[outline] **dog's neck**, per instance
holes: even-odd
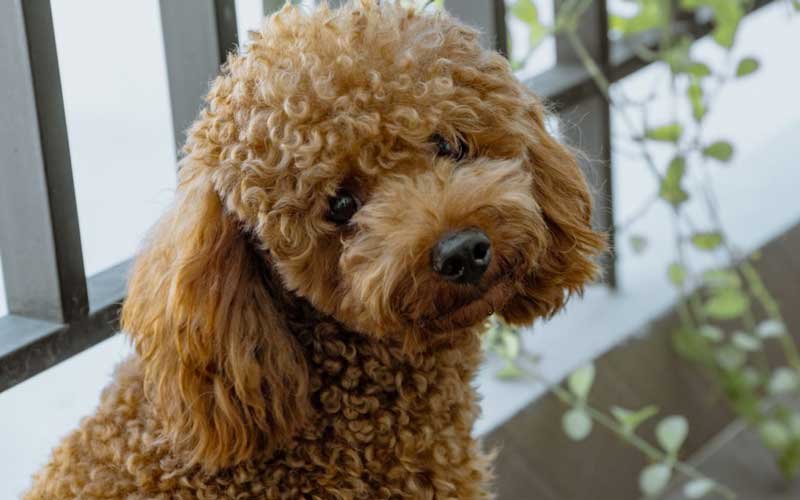
[[[481,356],[480,337],[477,327],[453,332],[431,334],[427,340],[414,342],[411,346],[403,333],[381,337],[352,331],[333,317],[319,312],[308,301],[289,292],[282,291],[286,315],[287,327],[306,352],[308,358],[323,353],[325,344],[332,342],[344,348],[353,350],[361,354],[376,355],[385,366],[395,366],[406,365],[410,368],[424,360],[436,360],[440,357],[458,353],[469,359],[474,359],[479,363]],[[424,332],[414,332],[415,337],[425,336]]]
[[[379,338],[371,335],[353,332],[333,317],[319,311],[306,299],[288,290],[271,265],[271,257],[268,252],[260,252],[259,258],[264,285],[273,300],[285,314],[288,330],[306,349],[315,342],[334,339],[362,348],[382,349],[396,362],[405,362],[420,357],[435,357],[440,351],[460,350],[471,354],[481,349],[477,327],[451,332],[438,332],[428,335],[424,332],[400,333]],[[412,347],[407,338],[413,335],[414,341]]]

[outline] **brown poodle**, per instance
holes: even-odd
[[[113,384],[104,391],[98,410],[56,449],[49,464],[37,475],[27,498],[336,499],[490,499],[490,462],[470,433],[479,408],[471,382],[482,357],[479,333],[492,312],[517,325],[553,314],[596,273],[593,257],[603,248],[603,238],[590,229],[591,201],[574,157],[546,132],[542,105],[513,75],[506,59],[481,48],[478,33],[444,13],[422,14],[392,3],[362,0],[333,11],[323,6],[310,13],[289,6],[267,20],[243,56],[231,56],[207,97],[207,105],[189,133],[175,204],[157,225],[136,262],[121,320],[138,353],[118,368]]]

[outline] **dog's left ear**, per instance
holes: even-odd
[[[135,264],[122,314],[122,326],[133,338],[142,366],[146,393],[164,426],[164,433],[177,453],[185,457],[187,465],[199,464],[208,471],[242,462],[257,453],[270,453],[303,428],[310,411],[308,371],[301,347],[288,330],[281,302],[275,299],[263,256],[253,247],[234,216],[226,212],[210,180],[212,168],[189,159],[183,163],[175,204],[160,220]]]
[[[582,292],[583,286],[598,275],[598,266],[593,259],[606,248],[605,236],[595,231],[591,228],[592,200],[586,180],[573,154],[548,133],[545,123],[545,111],[536,97],[527,93],[527,110],[532,136],[527,149],[528,167],[532,172],[534,198],[540,207],[546,226],[545,244],[531,272],[525,279],[519,292],[500,313],[510,324],[528,324],[538,317],[549,317],[560,309],[571,294]]]

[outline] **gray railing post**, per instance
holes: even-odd
[[[478,27],[482,30],[484,46],[492,48],[504,55],[507,55],[507,35],[505,15],[505,2],[500,0],[466,1],[452,0],[445,3],[446,10],[467,24]]]
[[[217,74],[228,53],[238,44],[235,0],[160,0],[160,9],[175,142],[178,155],[185,140],[185,132],[192,123],[201,107],[203,99],[209,89],[209,83]]]
[[[217,40],[217,48],[218,58],[220,65],[226,61],[228,53],[236,50],[239,43],[238,36],[237,16],[235,0],[214,0]]]
[[[8,0],[0,2],[0,112],[0,124],[0,246],[9,310],[13,314],[67,324],[88,314],[88,298],[67,132],[50,4],[49,0]]]
[[[598,90],[590,96],[559,110],[564,132],[571,144],[581,150],[582,164],[594,191],[595,199],[594,226],[608,234],[611,251],[604,258],[603,264],[606,283],[612,287],[616,287],[616,267],[613,253],[614,243],[614,228],[611,153],[610,111],[608,101]],[[579,20],[578,37],[603,72],[607,75],[609,65],[608,15],[605,0],[595,0]],[[556,36],[557,65],[562,67],[581,66],[581,61],[569,40],[564,36]],[[555,0],[556,13],[569,0]]]

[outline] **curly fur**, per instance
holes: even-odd
[[[491,312],[520,325],[554,313],[597,272],[592,258],[603,248],[603,237],[590,229],[591,197],[573,156],[546,132],[541,103],[513,77],[508,64],[500,55],[479,48],[478,33],[443,13],[421,14],[393,3],[362,0],[333,11],[323,5],[310,13],[288,6],[265,21],[244,55],[231,56],[208,94],[207,105],[189,133],[174,206],[160,219],[136,261],[121,321],[138,353],[119,368],[98,409],[56,449],[50,462],[37,476],[27,498],[477,499],[490,497],[490,461],[470,434],[479,409],[470,383],[481,359],[479,331]],[[494,257],[484,277],[475,286],[455,285],[437,277],[430,267],[430,249],[445,233],[468,227],[481,228],[492,241]],[[340,228],[327,220],[328,200],[344,185],[364,203],[349,225]],[[462,162],[436,156],[430,137],[435,133],[468,144],[471,154]]]

